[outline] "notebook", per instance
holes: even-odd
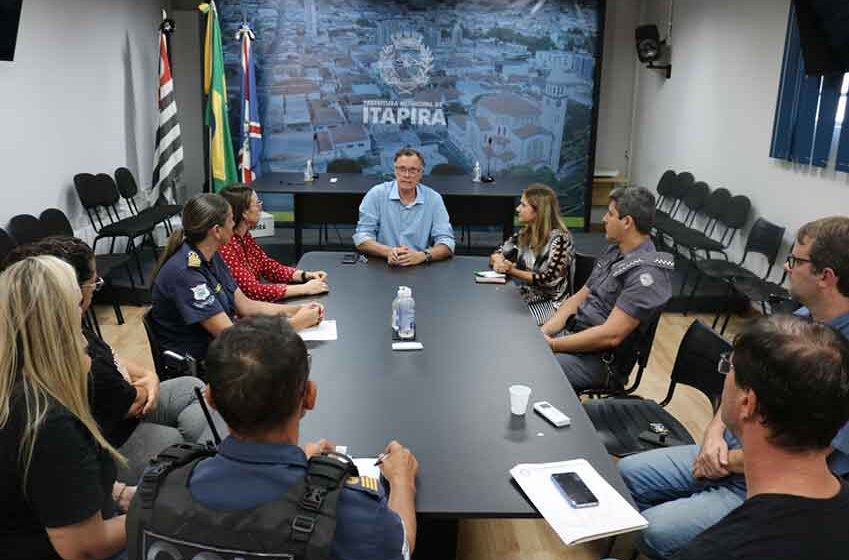
[[[520,464],[511,469],[510,473],[530,500],[566,545],[573,545],[618,534],[642,529],[648,526],[648,521],[633,507],[583,458],[561,462],[534,464]],[[597,498],[599,504],[593,507],[573,508],[566,500],[551,478],[552,474],[565,472],[576,472]]]

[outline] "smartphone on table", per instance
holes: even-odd
[[[557,473],[551,475],[552,480],[572,507],[577,508],[583,508],[597,506],[599,502],[596,497],[583,481],[577,473],[571,472]]]

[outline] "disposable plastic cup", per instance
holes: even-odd
[[[531,388],[524,385],[512,385],[509,387],[510,403],[511,413],[515,415],[525,415],[531,392]]]

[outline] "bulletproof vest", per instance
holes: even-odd
[[[358,476],[356,467],[348,456],[335,453],[314,456],[309,461],[305,476],[291,485],[283,497],[251,509],[223,510],[209,508],[195,501],[189,490],[189,479],[196,464],[203,459],[215,455],[215,451],[205,446],[184,443],[171,446],[156,457],[145,472],[129,509],[127,520],[127,547],[129,560],[329,560],[336,524],[336,510],[343,483],[350,476]],[[238,480],[234,480],[234,491],[238,491]]]

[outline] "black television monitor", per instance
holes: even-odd
[[[22,3],[22,0],[0,0],[0,61],[10,61],[14,59],[14,55]]]

